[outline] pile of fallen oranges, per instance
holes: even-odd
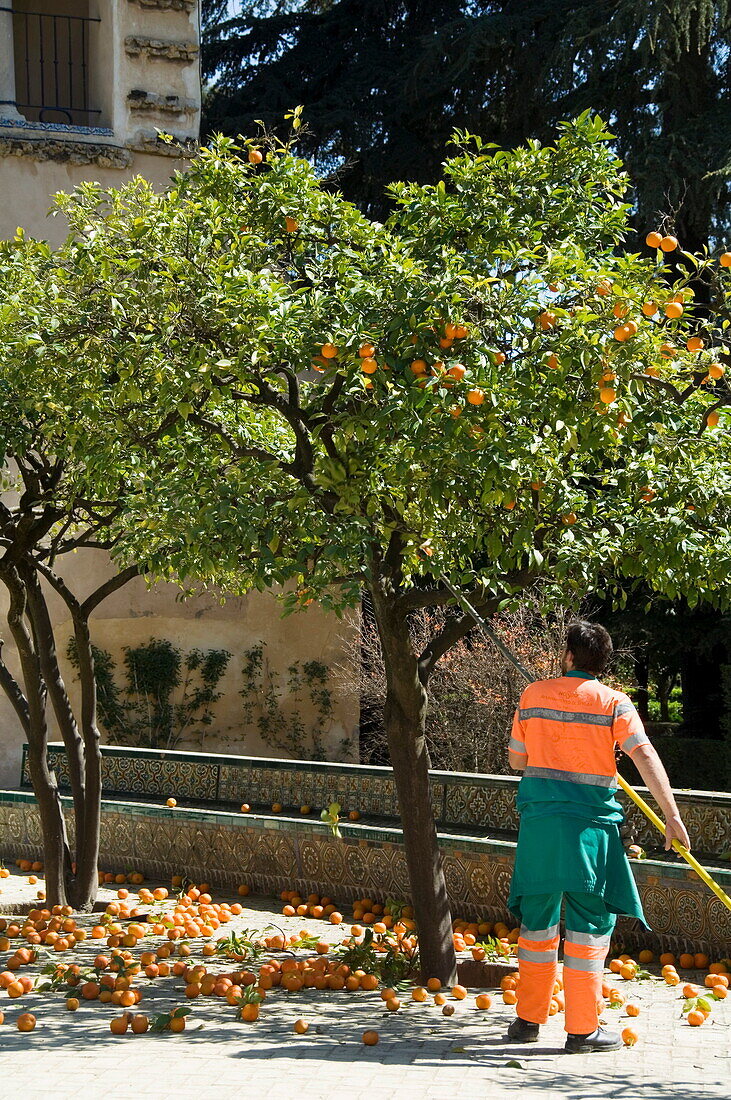
[[[445,990],[438,978],[429,978],[424,985],[405,981],[388,985],[379,974],[378,952],[412,953],[419,947],[413,909],[390,899],[357,898],[352,905],[353,921],[346,936],[336,944],[302,929],[299,933],[231,932],[225,927],[244,912],[241,903],[214,902],[209,884],[190,885],[180,876],[173,877],[174,896],[164,887],[147,888],[139,871],[128,874],[105,872],[99,878],[118,885],[117,896],[93,924],[76,917],[69,906],[33,907],[24,918],[0,918],[0,952],[8,953],[0,975],[0,987],[12,1001],[43,989],[65,993],[67,1010],[75,1012],[84,1001],[108,1004],[120,1010],[108,1023],[113,1035],[184,1030],[190,1002],[199,998],[218,998],[234,1009],[236,1018],[251,1024],[258,1019],[261,1005],[275,988],[289,995],[308,989],[359,992],[379,992],[386,1011],[396,1012],[412,1003],[438,1006],[446,1017],[455,1013],[455,1003],[468,999],[468,988],[459,984]],[[673,954],[660,955],[661,979],[642,969],[656,960],[652,952],[644,949],[635,959],[625,954],[611,959],[599,1007],[623,1008],[628,1018],[640,1015],[640,1006],[622,995],[621,982],[648,979],[678,986],[681,981]],[[689,1026],[703,1024],[715,1002],[727,999],[730,968],[727,961],[712,962],[701,953],[679,955],[679,968],[706,971],[705,990],[690,984],[683,986],[684,1010]],[[475,960],[513,956],[520,929],[504,924],[458,918],[453,923],[453,943],[459,953],[469,952]],[[344,920],[342,909],[330,897],[287,890],[280,895],[284,915],[319,919],[338,927]],[[146,985],[159,979],[178,979],[184,1004],[152,1019],[139,1009]],[[499,987],[504,1005],[516,1005],[520,980],[517,971],[504,975]],[[86,940],[99,942],[88,965],[63,958]],[[555,982],[549,1015],[565,1011],[563,982]],[[483,991],[473,1001],[478,1012],[490,1010],[494,999]],[[33,1030],[36,1022],[32,1013],[21,1013],[16,1022],[19,1030]],[[21,970],[55,957],[36,979]],[[370,962],[346,964],[364,945],[372,945],[372,954],[356,956]],[[294,1026],[298,1034],[306,1035],[310,1024],[300,1018]],[[638,1040],[630,1026],[622,1032],[627,1046]],[[371,1045],[378,1041],[378,1032],[367,1031],[362,1042]],[[249,884],[240,885],[239,896],[249,895]],[[129,890],[120,880],[131,883],[137,890]]]

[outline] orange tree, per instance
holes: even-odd
[[[101,763],[90,617],[104,599],[139,574],[135,564],[111,570],[94,590],[77,570],[74,581],[64,578],[64,561],[80,549],[110,550],[123,513],[123,477],[103,456],[106,484],[102,496],[89,476],[94,470],[94,452],[86,445],[104,428],[109,439],[114,426],[106,421],[106,382],[85,372],[78,345],[53,338],[59,324],[56,307],[63,296],[65,254],[53,254],[45,243],[32,241],[19,232],[13,241],[0,244],[0,458],[3,465],[3,496],[0,502],[0,586],[7,629],[0,631],[0,684],[27,739],[29,772],[38,804],[43,839],[46,895],[49,904],[71,904],[77,909],[90,909],[96,899],[101,797]],[[51,715],[65,744],[73,806],[74,837],[70,841],[55,774],[48,768],[47,747]],[[58,638],[48,594],[60,597],[70,623],[78,659],[79,697],[75,700],[66,688],[58,657],[69,637]],[[5,639],[14,646],[14,655],[3,650]]]
[[[451,982],[455,972],[448,901],[431,804],[424,727],[430,675],[437,662],[472,626],[437,579],[443,571],[485,615],[514,604],[537,579],[547,602],[602,587],[622,606],[639,578],[666,596],[725,599],[731,562],[728,439],[723,418],[731,397],[725,375],[728,278],[716,260],[684,256],[665,238],[653,261],[616,252],[628,222],[627,184],[602,122],[587,115],[563,127],[554,146],[502,151],[462,134],[437,186],[397,185],[395,214],[384,224],[373,223],[321,182],[289,146],[219,139],[158,195],[141,179],[110,192],[89,183],[58,202],[71,223],[71,238],[58,257],[66,272],[53,337],[91,378],[113,379],[105,394],[111,431],[89,442],[102,493],[106,469],[125,468],[124,516],[114,552],[164,576],[216,582],[229,591],[283,585],[285,611],[314,600],[341,613],[367,588],[378,624],[387,681],[385,723],[397,790],[424,972]],[[452,607],[441,628],[416,652],[409,639],[409,614],[430,604]],[[688,286],[700,268],[715,290],[713,314],[696,318]],[[679,276],[668,284],[665,250],[671,250]]]

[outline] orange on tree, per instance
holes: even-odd
[[[663,238],[661,234],[656,231],[650,231],[647,235],[645,239],[647,246],[650,248],[656,249],[660,247]]]
[[[731,267],[731,252],[726,251],[721,254],[719,258],[719,262],[722,267],[727,268]]]
[[[671,235],[667,235],[661,238],[659,246],[664,252],[671,252],[676,250],[679,246],[677,238]]]

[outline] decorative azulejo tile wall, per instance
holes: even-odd
[[[355,808],[368,818],[398,820],[398,802],[391,768],[137,749],[114,746],[102,746],[102,776],[105,793],[164,800],[169,796],[225,808],[248,802],[254,810],[279,802],[286,808],[298,808],[305,803],[318,810],[335,800],[347,811]],[[446,832],[466,830],[484,834],[517,832],[519,820],[514,801],[519,777],[453,773],[434,771],[431,782],[433,810],[440,829]],[[694,850],[717,857],[731,849],[731,794],[676,790],[676,799],[687,825]],[[650,849],[658,844],[658,835],[639,809],[620,792],[636,842]],[[61,790],[69,789],[64,745],[53,744],[49,750],[49,762],[55,770]],[[24,751],[21,787],[30,788],[26,755]]]
[[[138,802],[106,800],[103,804],[101,839],[101,867],[112,870],[141,870],[149,877],[168,881],[171,875],[184,872],[196,881],[206,880],[219,887],[234,887],[244,879],[258,893],[277,895],[285,886],[307,892],[327,893],[342,903],[367,894],[382,900],[389,896],[408,900],[409,881],[401,834],[395,826],[343,824],[343,840],[334,839],[326,825],[302,818],[239,814],[208,809],[167,808]],[[678,953],[688,949],[703,950],[718,958],[731,954],[731,914],[686,866],[649,861],[632,864],[652,931],[649,935],[635,921],[621,920],[617,929],[629,949],[646,944]],[[509,918],[505,907],[515,847],[514,841],[439,834],[444,868],[453,913],[465,916],[493,920]],[[42,853],[37,807],[30,792],[0,792],[0,857],[39,857]],[[731,870],[712,870],[725,890],[731,893]],[[70,798],[64,797],[71,827]]]

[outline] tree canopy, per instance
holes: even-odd
[[[204,108],[204,133],[249,133],[256,118],[276,127],[285,111],[298,102],[305,106],[310,128],[301,147],[325,171],[337,171],[337,186],[363,209],[381,217],[389,207],[385,186],[398,179],[437,182],[445,145],[453,127],[466,128],[509,148],[531,137],[548,142],[558,121],[590,108],[607,118],[635,186],[635,228],[641,228],[663,213],[692,250],[728,231],[729,143],[731,139],[731,90],[727,60],[731,27],[728,0],[476,0],[385,0],[292,0],[283,4],[260,0],[204,0],[203,69],[213,85]]]

